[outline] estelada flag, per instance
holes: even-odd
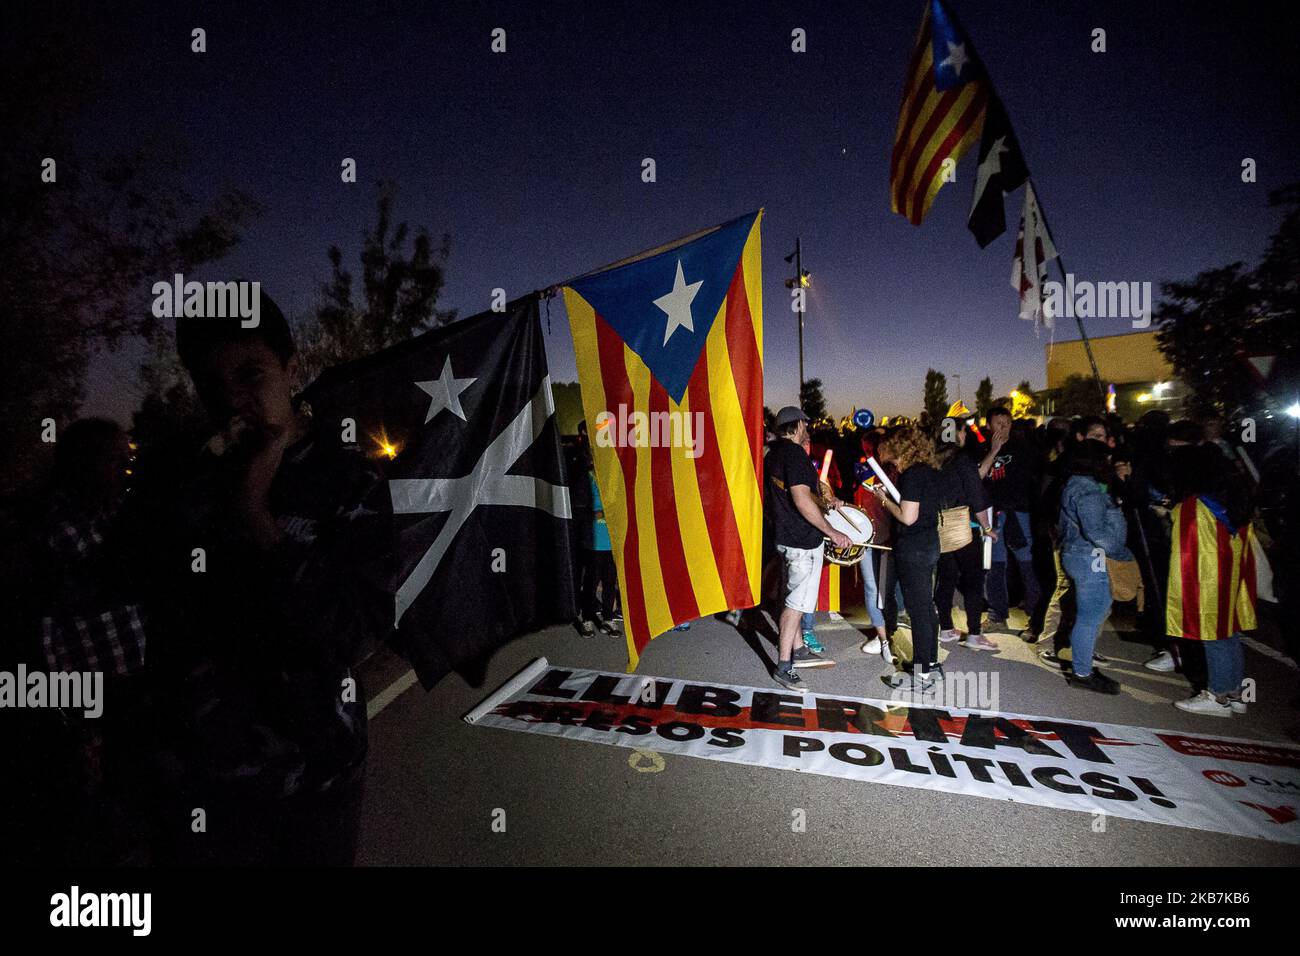
[[[919,226],[945,180],[945,160],[955,164],[980,135],[988,100],[989,86],[986,73],[968,36],[941,0],[928,0],[907,71],[891,161],[891,209]]]
[[[631,671],[649,640],[678,624],[717,612],[754,606],[761,598],[763,389],[760,210],[573,280],[564,287],[596,477],[610,531],[619,584]]]
[[[1217,514],[1201,497],[1189,497],[1174,507],[1172,517],[1172,558],[1169,571],[1166,604],[1166,633],[1172,636],[1203,640],[1223,639],[1241,631],[1256,629],[1257,576],[1252,545],[1253,529],[1249,523],[1237,529],[1230,526],[1225,515]]]

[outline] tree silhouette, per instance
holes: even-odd
[[[923,407],[930,423],[940,422],[947,414],[950,405],[946,388],[946,375],[933,369],[928,369],[926,374],[923,399]]]
[[[450,239],[446,235],[435,241],[424,226],[412,230],[406,222],[394,224],[393,209],[396,190],[392,182],[379,183],[376,224],[362,238],[360,287],[356,290],[353,274],[344,267],[342,249],[332,245],[327,252],[333,274],[323,288],[324,299],[315,316],[299,331],[301,360],[306,381],[330,366],[358,358],[406,340],[430,328],[454,320],[455,311],[439,311],[436,306],[444,284],[444,265],[450,255]]]
[[[1261,265],[1249,271],[1241,261],[1204,271],[1191,281],[1162,283],[1162,299],[1153,316],[1159,327],[1157,342],[1191,392],[1190,403],[1196,412],[1229,412],[1253,402],[1255,395],[1251,382],[1238,363],[1240,354],[1261,353],[1296,358],[1300,351],[1300,182],[1270,193],[1270,205],[1284,208],[1283,220],[1271,238]]]
[[[814,422],[828,417],[828,410],[822,390],[822,381],[818,378],[812,378],[805,381],[802,386],[800,398],[800,406],[806,415]]]
[[[992,406],[993,390],[991,378],[985,377],[979,383],[975,392],[976,413],[978,417],[984,418]]]

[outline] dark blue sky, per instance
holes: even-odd
[[[1009,232],[982,252],[965,227],[974,167],[972,151],[919,228],[888,211],[889,159],[906,61],[925,4],[919,0],[867,3],[393,3],[374,13],[364,4],[224,4],[137,14],[120,5],[95,31],[113,81],[86,128],[87,142],[116,148],[157,133],[180,136],[194,151],[191,190],[202,197],[224,184],[247,189],[267,207],[220,273],[259,278],[281,304],[305,311],[328,275],[325,247],[336,242],[354,266],[361,231],[373,221],[376,179],[397,182],[399,216],[453,238],[444,304],[467,316],[486,307],[494,286],[517,295],[761,206],[766,208],[763,230],[767,405],[792,402],[798,381],[795,323],[783,284],[796,235],[814,280],[806,328],[806,374],[824,379],[833,412],[864,404],[882,414],[918,411],[926,367],[958,375],[967,400],[985,374],[1001,395],[1023,378],[1043,387],[1045,343],[1020,319],[1009,277],[1021,192],[1007,199]],[[1079,278],[1158,282],[1238,259],[1256,261],[1279,218],[1267,205],[1267,191],[1300,177],[1296,154],[1296,19],[1272,20],[1255,5],[1168,2],[1044,3],[1027,0],[952,0],[1010,113],[1065,263]],[[563,306],[555,300],[549,350],[554,380],[576,378]],[[88,411],[121,408],[115,382],[131,377],[126,358],[96,372]],[[508,31],[508,53],[491,54],[489,33],[498,25]],[[340,183],[341,158],[358,160],[359,184]],[[193,26],[207,29],[208,53],[188,52]],[[1090,53],[1092,28],[1106,29],[1108,53]],[[657,160],[658,183],[640,182],[642,158]],[[1258,183],[1241,183],[1242,158],[1258,161]],[[808,53],[789,51],[794,27],[807,30]],[[1125,331],[1120,320],[1095,320],[1094,335]]]

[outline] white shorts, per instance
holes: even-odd
[[[801,549],[778,545],[777,549],[783,556],[785,575],[785,606],[805,613],[816,612],[823,562],[823,548]]]

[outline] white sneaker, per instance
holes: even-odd
[[[859,646],[862,653],[870,655],[878,654],[882,652],[882,642],[878,636],[864,642]]]
[[[1175,660],[1170,652],[1166,650],[1161,650],[1152,658],[1142,665],[1147,669],[1155,672],[1164,673],[1168,673],[1173,672],[1176,668]]]
[[[1233,714],[1233,708],[1227,703],[1221,703],[1214,694],[1207,690],[1203,690],[1198,694],[1185,700],[1179,700],[1174,703],[1175,707],[1185,712],[1204,715],[1230,718]]]
[[[955,629],[949,629],[945,630],[941,630],[937,639],[943,643],[950,643],[958,640],[962,637],[961,632]]]

